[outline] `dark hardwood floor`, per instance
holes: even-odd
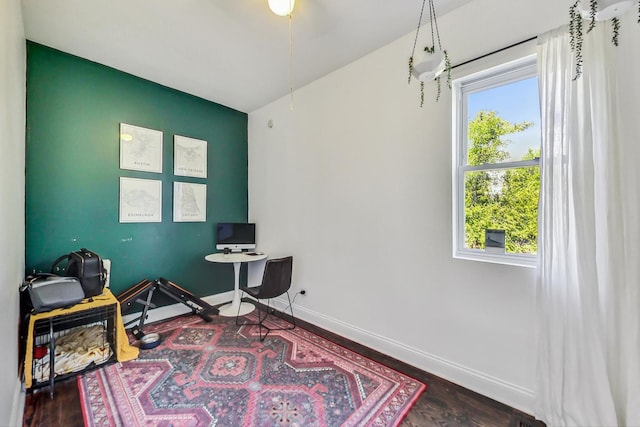
[[[535,420],[530,416],[493,400],[372,350],[310,324],[296,319],[297,324],[317,334],[415,378],[427,384],[427,388],[415,404],[401,425],[402,427],[455,426],[536,427],[544,427],[544,423]],[[55,397],[51,400],[48,388],[27,394],[23,422],[23,426],[57,426],[72,427],[84,425],[82,417],[76,380],[72,378],[55,384]]]

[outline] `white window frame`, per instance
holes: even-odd
[[[540,165],[539,159],[533,160],[504,162],[473,166],[467,165],[468,126],[467,115],[467,99],[469,94],[486,90],[536,76],[537,70],[536,55],[534,54],[475,73],[456,79],[452,81],[453,107],[452,153],[453,165],[452,189],[453,193],[453,258],[529,267],[535,267],[537,262],[537,255],[524,254],[496,253],[489,253],[479,249],[465,248],[465,206],[464,177],[466,172],[489,170],[503,170],[517,167],[536,166]]]

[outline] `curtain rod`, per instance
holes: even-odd
[[[503,51],[511,48],[528,42],[536,39],[538,36],[534,36],[527,39],[496,50],[482,55],[455,65],[450,68],[454,69],[456,68],[492,55]]]

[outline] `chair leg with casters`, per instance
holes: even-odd
[[[270,299],[267,300],[267,307],[266,311],[261,308],[261,304],[257,304],[258,314],[258,322],[255,323],[251,322],[247,322],[239,323],[239,309],[236,318],[236,326],[259,326],[259,331],[260,341],[264,341],[269,333],[274,330],[291,330],[296,327],[295,318],[293,314],[293,310],[288,291],[286,293],[289,302],[288,307],[290,312],[292,325],[287,327],[269,327],[264,324],[265,320],[269,317],[271,309],[270,304]],[[266,330],[263,336],[263,329]],[[264,311],[264,317],[261,315]]]

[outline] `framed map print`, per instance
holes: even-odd
[[[207,178],[207,141],[195,139],[182,136],[174,135],[174,175],[201,178]]]
[[[124,177],[120,177],[119,223],[162,222],[162,181]]]
[[[206,222],[206,196],[207,186],[203,184],[180,182],[174,182],[174,194],[173,217],[173,222]]]
[[[155,130],[122,123],[120,125],[120,168],[123,169],[158,173],[162,173],[162,149],[163,135],[162,131]]]

